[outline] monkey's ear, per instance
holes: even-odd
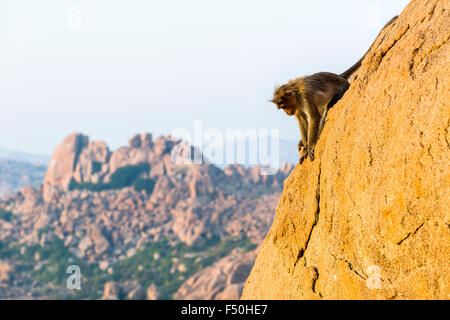
[[[282,93],[282,97],[286,98],[292,96],[293,93],[292,90],[287,90]]]

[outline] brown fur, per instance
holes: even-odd
[[[298,145],[299,151],[304,146],[300,158],[300,164],[309,155],[311,160],[314,160],[314,149],[320,134],[323,128],[324,122],[328,109],[332,106],[331,102],[335,99],[336,93],[341,93],[339,99],[348,88],[349,84],[347,80],[336,74],[322,72],[292,80],[276,89],[272,101],[289,116],[295,116],[298,122],[301,132],[302,140]]]
[[[285,84],[275,89],[274,96],[271,101],[276,105],[278,109],[282,109],[288,116],[296,116],[301,133],[302,140],[299,141],[298,148],[301,153],[299,161],[300,165],[309,154],[311,161],[314,160],[314,149],[324,125],[326,116],[329,109],[340,100],[350,85],[348,80],[353,73],[359,68],[364,57],[373,45],[368,50],[361,59],[350,68],[340,75],[326,72],[322,72],[292,80]],[[393,18],[383,27],[382,31],[396,20],[397,16]]]

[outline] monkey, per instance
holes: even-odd
[[[308,155],[312,161],[315,159],[314,150],[318,137],[322,131],[328,110],[341,98],[349,87],[349,82],[341,76],[336,74],[325,72],[320,72],[309,76],[306,76],[290,81],[286,84],[281,86],[276,89],[272,102],[276,104],[278,108],[283,110],[289,116],[295,116],[297,120],[300,130],[302,139],[298,144],[298,148],[301,153],[299,161],[301,165]]]
[[[375,40],[364,55],[351,67],[341,74],[336,74],[328,72],[321,72],[291,80],[287,83],[276,88],[271,102],[275,104],[277,108],[282,110],[289,116],[295,116],[301,133],[301,139],[297,146],[300,155],[299,160],[300,165],[309,156],[310,160],[314,162],[315,156],[314,150],[325,123],[325,120],[329,109],[333,107],[344,95],[350,86],[349,79],[354,72],[359,69],[364,58],[373,46],[375,42]],[[387,27],[393,23],[399,16],[394,16],[382,29],[380,33]]]

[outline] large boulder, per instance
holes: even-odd
[[[396,22],[383,31],[364,60],[356,78],[341,101],[330,110],[325,127],[316,149],[316,160],[297,167],[286,181],[273,224],[263,244],[243,293],[243,299],[450,299],[450,91],[450,2],[435,0],[413,0],[405,9]]]
[[[102,300],[118,300],[121,294],[121,289],[119,284],[115,282],[111,281],[106,283],[105,282],[103,297],[102,295]]]
[[[218,261],[212,265],[200,271],[188,279],[179,289],[174,296],[175,299],[184,300],[238,300],[241,295],[244,283],[248,276],[252,267],[255,255],[255,251],[244,253],[236,251]]]
[[[105,142],[101,141],[91,141],[87,146],[80,154],[77,163],[74,174],[74,179],[78,182],[88,182],[95,183],[99,182],[105,173],[107,169],[107,164],[109,160],[110,154],[111,154],[108,147]]]
[[[72,181],[80,152],[89,144],[89,138],[83,134],[77,133],[73,133],[65,138],[62,143],[58,146],[53,154],[44,179],[44,199],[47,201],[50,195],[52,187],[57,186],[61,187],[66,190],[67,190]]]
[[[73,133],[66,137],[60,145],[58,145],[52,157],[47,170],[44,181],[44,199],[47,203],[51,200],[55,190],[67,191],[72,182],[83,183],[91,183],[108,182],[111,175],[119,168],[129,165],[137,165],[143,163],[162,163],[162,158],[158,154],[162,152],[168,152],[175,142],[169,137],[164,137],[158,138],[156,142],[157,150],[153,152],[153,144],[152,135],[148,133],[139,134],[132,137],[129,142],[129,146],[121,147],[111,153],[106,143],[102,141],[94,141],[90,142],[88,137],[80,133]]]
[[[149,286],[146,291],[146,296],[147,300],[158,300],[160,297],[160,292],[158,288],[155,284],[153,284]]]
[[[0,286],[5,285],[5,286],[9,284],[11,282],[12,276],[13,271],[14,273],[14,268],[9,262],[0,260]]]
[[[173,217],[172,230],[179,240],[191,246],[193,245],[195,246],[203,244],[205,240],[206,240],[204,236],[206,231],[205,221],[200,218],[190,207],[189,209],[185,210],[178,210],[176,209],[172,211]]]

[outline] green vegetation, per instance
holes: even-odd
[[[246,251],[256,248],[247,238],[231,238],[221,241],[214,239],[200,247],[194,247],[179,243],[173,246],[166,240],[147,243],[145,247],[130,258],[124,259],[113,265],[113,275],[100,270],[96,263],[90,263],[78,258],[65,247],[62,240],[57,239],[42,247],[38,244],[26,247],[26,253],[20,254],[21,245],[14,243],[0,242],[0,257],[13,261],[17,269],[22,275],[26,275],[25,283],[31,283],[36,281],[42,288],[32,294],[37,297],[45,293],[55,299],[98,299],[102,296],[104,285],[107,281],[115,281],[122,282],[132,280],[139,282],[144,289],[153,283],[159,287],[162,299],[172,299],[173,295],[185,280],[197,272],[230,253],[234,248],[241,248]],[[81,270],[81,290],[66,290],[66,282],[69,275],[66,271],[69,265],[78,265]],[[35,256],[39,256],[39,261],[35,260]],[[179,268],[182,264],[185,268]]]
[[[43,294],[51,294],[53,290],[57,292],[52,297],[56,299],[97,299],[101,297],[103,286],[109,276],[100,270],[96,264],[90,264],[78,258],[69,251],[64,245],[62,240],[57,239],[52,242],[42,247],[39,245],[27,246],[24,254],[20,254],[20,247],[24,245],[13,243],[0,242],[0,256],[5,259],[12,260],[16,266],[16,271],[27,276],[23,279],[23,283],[28,283],[37,282],[43,288],[43,292],[34,292],[33,296],[37,297]],[[81,290],[70,290],[66,289],[66,283],[67,279],[70,275],[66,273],[67,267],[71,265],[75,265],[79,266],[81,270],[82,282]],[[55,285],[57,289],[53,289],[49,284]],[[39,256],[39,261],[35,260],[35,256]]]
[[[9,259],[13,257],[18,256],[20,253],[19,248],[12,243],[10,242],[0,242],[0,257],[3,259]]]
[[[45,226],[39,229],[38,232],[38,236],[40,239],[42,235],[48,233],[50,230],[51,232],[51,230],[50,226],[46,225],[48,226]]]
[[[109,183],[93,183],[81,182],[83,183],[72,182],[69,188],[71,190],[88,190],[97,192],[105,190],[120,189],[127,187],[133,187],[136,191],[140,191],[145,190],[149,195],[153,190],[155,181],[147,178],[145,179],[139,177],[150,170],[150,165],[147,163],[142,163],[137,165],[130,165],[122,167],[118,169],[111,175]]]
[[[138,179],[141,174],[150,170],[150,167],[148,163],[142,163],[138,165],[132,165],[122,167],[116,170],[111,176],[111,180],[110,184],[113,189],[119,189],[125,187],[131,186],[132,183],[137,179]]]
[[[98,192],[111,189],[108,184],[102,183],[86,183],[88,182],[78,183],[74,181],[73,180],[69,186],[69,191],[76,190],[87,190],[91,191]]]
[[[9,222],[12,220],[13,216],[13,214],[12,213],[1,208],[0,209],[0,220],[3,220]]]
[[[98,268],[97,264],[89,264],[73,255],[64,245],[62,241],[58,239],[49,245],[42,247],[38,245],[28,247],[26,256],[30,257],[34,257],[37,252],[40,256],[40,261],[45,261],[41,268],[34,268],[31,272],[31,278],[36,281],[42,284],[51,283],[66,288],[66,281],[69,276],[66,272],[68,265],[76,265],[80,267],[82,279],[81,291],[73,290],[65,290],[66,294],[54,297],[58,299],[97,299],[101,297],[103,286],[107,279],[107,275]],[[33,267],[37,264],[34,260],[32,261],[26,261],[26,266]]]
[[[145,191],[149,196],[152,193],[155,185],[155,181],[151,179],[137,179],[132,183],[133,189],[139,192],[141,191]]]
[[[197,272],[210,265],[229,254],[236,248],[241,248],[246,251],[253,249],[257,247],[246,238],[231,238],[217,243],[210,247],[211,243],[206,244],[201,247],[193,247],[180,243],[174,246],[170,245],[168,241],[152,242],[147,244],[144,249],[139,251],[133,256],[118,262],[114,267],[114,272],[113,276],[114,280],[120,282],[128,280],[134,280],[138,282],[145,288],[149,286],[153,283],[159,287],[162,299],[172,299],[173,295],[185,280]],[[184,265],[184,269],[177,269],[179,265]],[[156,260],[154,257],[156,253],[160,257]]]
[[[101,162],[93,161],[92,166],[92,174],[95,174],[101,171],[102,165],[102,163]]]

